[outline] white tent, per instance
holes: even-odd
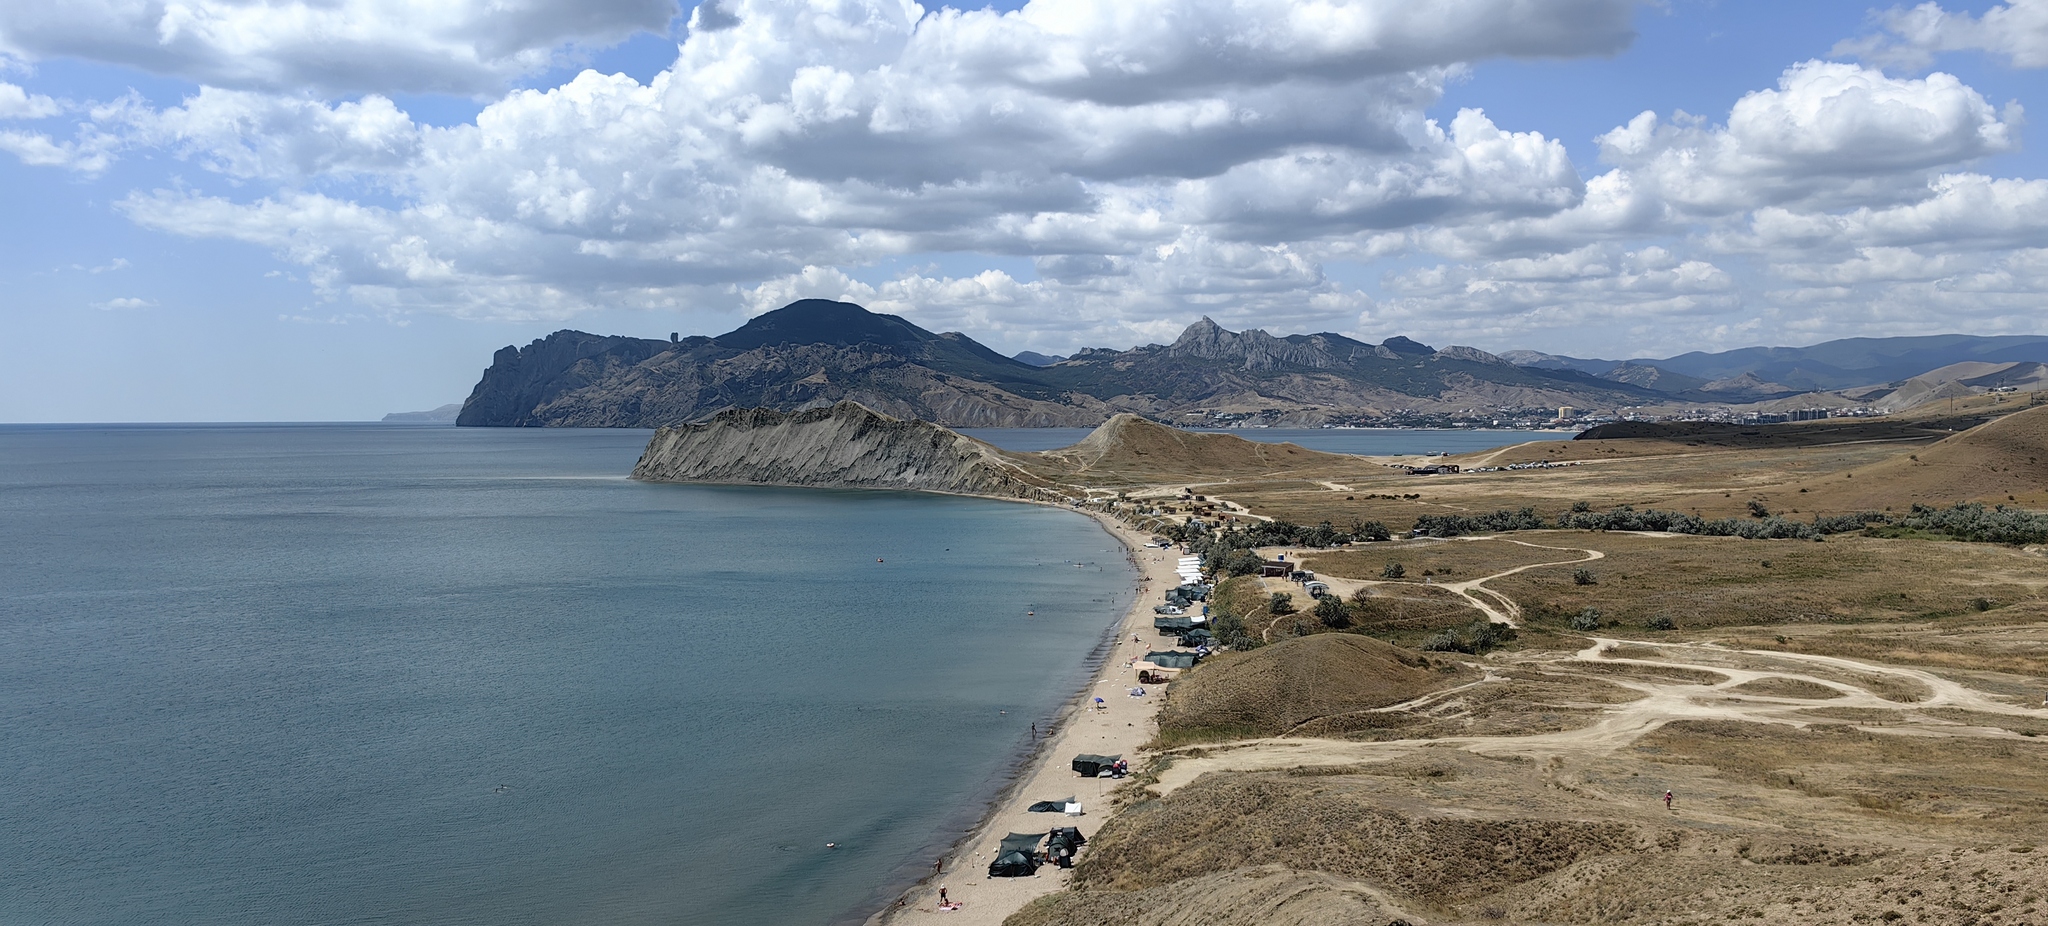
[[[1083,815],[1082,804],[1078,801],[1066,803],[1064,813],[1069,816],[1078,816]]]

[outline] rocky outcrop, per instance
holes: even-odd
[[[1048,501],[1064,500],[1049,481],[1026,470],[1013,457],[989,445],[928,422],[899,420],[850,401],[789,413],[762,408],[728,410],[702,422],[658,429],[631,475],[641,481],[912,490]]]
[[[1512,366],[1512,364],[1498,356],[1473,347],[1453,345],[1434,352],[1433,356],[1444,359],[1459,360],[1476,363]]]

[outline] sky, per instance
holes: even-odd
[[[800,297],[843,298],[1012,353],[1164,343],[1204,315],[1226,326],[1624,359],[1863,336],[2048,333],[2048,146],[2029,136],[2028,108],[2048,112],[2048,0],[1880,5],[1820,0],[1037,0],[966,9],[884,0],[0,0],[0,422],[360,420],[462,400],[496,350],[564,328],[651,337],[720,333]]]

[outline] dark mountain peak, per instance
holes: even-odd
[[[772,345],[799,344],[819,344],[846,346],[867,343],[885,346],[905,347],[933,340],[939,337],[899,317],[871,312],[856,304],[819,299],[804,299],[756,317],[737,329],[714,339],[719,346],[732,349],[747,350]]]
[[[1016,354],[1012,359],[1037,367],[1050,366],[1068,359],[1063,356],[1042,354],[1034,351],[1025,350]]]
[[[1404,355],[1427,356],[1437,352],[1434,348],[1403,336],[1394,336],[1383,341],[1381,345],[1394,353]]]

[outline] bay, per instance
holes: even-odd
[[[647,485],[625,480],[647,432],[315,426],[0,427],[0,922],[52,924],[555,924],[568,923],[815,924],[862,913],[969,824],[1029,738],[1084,681],[1088,658],[1132,593],[1132,573],[1107,533],[1075,513],[995,501],[909,494]]]

